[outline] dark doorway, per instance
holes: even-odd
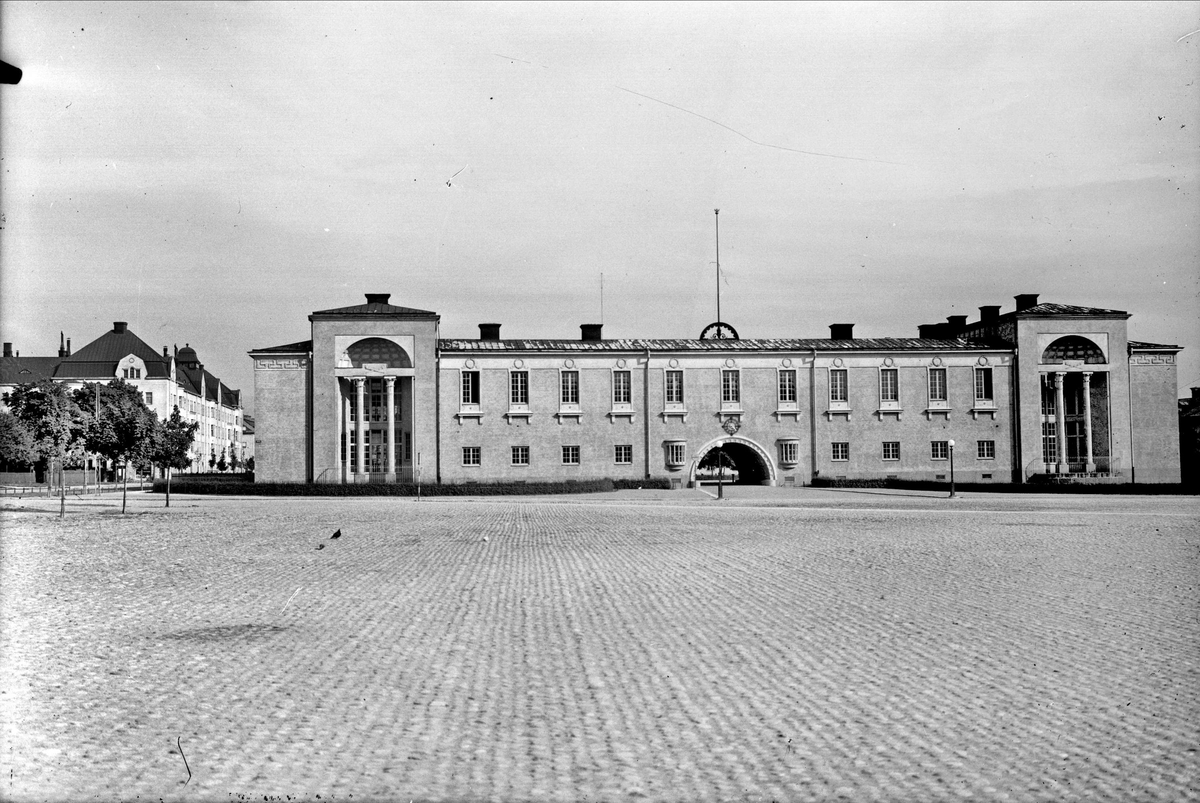
[[[723,446],[710,449],[698,463],[696,475],[697,479],[707,482],[717,480],[723,452],[725,469],[724,480],[727,484],[745,485],[761,485],[769,480],[769,474],[759,455],[753,448],[741,443],[729,442]]]

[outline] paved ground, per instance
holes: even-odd
[[[158,497],[132,495],[129,516],[118,516],[119,500],[72,500],[65,522],[43,511],[57,509],[55,500],[6,500],[0,523],[0,795],[15,800],[532,800],[1171,801],[1200,799],[1200,503],[1194,498],[979,495],[951,501],[929,493],[737,489],[722,503],[697,492],[641,492],[517,501],[255,500],[176,496],[169,511]]]

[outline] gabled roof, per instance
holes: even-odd
[[[250,350],[247,354],[272,354],[277,353],[281,354],[306,353],[312,351],[312,340],[307,340],[283,345]]]
[[[309,316],[310,320],[315,316],[342,316],[380,315],[428,318],[439,318],[438,314],[431,311],[405,307],[375,301],[362,304],[326,310],[316,311]]]
[[[446,339],[437,341],[441,351],[573,351],[579,352],[598,351],[768,351],[881,351],[908,350],[912,351],[991,350],[1008,350],[1007,346],[979,340],[902,338],[864,338],[845,340],[819,339],[752,339],[730,340],[668,339],[620,339],[595,341],[573,340],[502,340]]]
[[[62,358],[55,375],[58,379],[83,378],[114,378],[120,360],[132,353],[146,364],[146,378],[170,378],[169,358],[165,358],[133,333],[126,329],[120,332],[111,330],[69,356]]]
[[[25,384],[53,377],[61,358],[56,357],[0,357],[0,384],[8,385]]]

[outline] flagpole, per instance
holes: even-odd
[[[716,237],[716,266],[717,314],[716,321],[721,322],[720,303],[720,278],[719,255],[719,209],[714,209],[714,217]]]

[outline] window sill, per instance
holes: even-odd
[[[994,404],[982,405],[977,403],[971,410],[973,418],[977,420],[980,414],[989,414],[994,421],[999,408]]]
[[[509,424],[512,424],[514,419],[524,419],[527,424],[532,416],[532,412],[527,410],[522,411],[518,410],[511,410],[503,414]]]
[[[616,409],[607,413],[611,423],[615,424],[618,418],[627,418],[631,424],[635,419],[635,413],[631,410],[622,410]]]
[[[951,411],[950,407],[932,406],[924,410],[924,412],[928,420],[931,420],[934,415],[944,415],[947,421],[949,420]]]
[[[582,411],[573,411],[561,410],[554,414],[560,425],[564,424],[564,419],[570,418],[575,420],[576,423],[581,423],[582,415]]]
[[[883,420],[885,415],[895,415],[897,420],[902,420],[902,416],[903,408],[899,407],[882,407],[875,412],[881,422]]]
[[[780,408],[773,413],[776,417],[777,421],[782,419],[785,416],[792,416],[797,421],[799,421],[802,411],[797,408]]]
[[[471,411],[461,410],[455,414],[455,417],[461,426],[467,419],[473,419],[477,421],[477,423],[482,424],[483,412],[481,411]]]
[[[668,409],[662,411],[660,414],[664,421],[672,417],[679,417],[685,424],[689,412],[685,409]]]

